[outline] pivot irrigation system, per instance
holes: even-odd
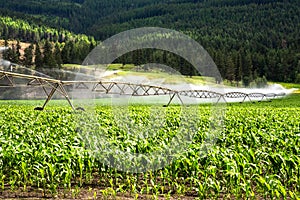
[[[97,93],[112,95],[112,94],[134,96],[152,96],[167,95],[170,97],[168,102],[165,106],[169,106],[175,96],[184,104],[180,96],[202,99],[215,99],[217,104],[222,100],[226,103],[228,99],[243,99],[239,102],[243,103],[247,99],[251,102],[257,101],[259,102],[264,100],[269,101],[275,98],[285,96],[285,93],[281,93],[277,94],[273,93],[253,93],[233,92],[223,93],[225,94],[207,90],[174,90],[169,88],[152,85],[127,83],[126,82],[106,81],[64,81],[42,76],[19,73],[14,72],[14,67],[18,66],[18,65],[10,63],[8,70],[4,70],[5,68],[0,68],[0,87],[41,87],[45,93],[46,99],[42,107],[36,107],[35,110],[44,110],[44,109],[55,93],[59,93],[66,99],[73,110],[76,110],[68,94],[66,87],[73,87],[73,89],[78,89],[85,90]]]

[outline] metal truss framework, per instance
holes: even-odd
[[[64,81],[32,75],[9,72],[0,70],[0,87],[41,87],[46,95],[46,99],[42,107],[37,107],[36,110],[43,110],[56,92],[60,93],[66,99],[73,110],[76,110],[72,103],[65,87],[73,86],[74,89],[89,90],[96,93],[113,94],[121,95],[140,96],[146,96],[169,95],[170,97],[169,101],[165,106],[169,106],[173,99],[176,97],[183,103],[181,96],[184,96],[192,98],[209,99],[216,99],[218,104],[222,98],[227,103],[226,99],[234,98],[237,99],[244,99],[240,102],[244,102],[248,98],[250,102],[257,100],[259,102],[263,100],[270,100],[277,97],[281,97],[285,96],[285,93],[276,94],[272,93],[265,94],[261,93],[252,93],[248,94],[240,92],[230,92],[223,94],[212,91],[204,90],[187,90],[179,91],[157,86],[142,84],[136,84],[120,82],[106,81]]]

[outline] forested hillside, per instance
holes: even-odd
[[[147,26],[155,26],[168,28],[180,31],[192,37],[205,47],[212,56],[224,78],[232,82],[242,81],[246,85],[255,80],[264,77],[273,81],[296,82],[300,80],[300,1],[296,0],[167,0],[38,0],[9,1],[0,0],[0,12],[2,16],[10,16],[15,20],[22,19],[33,26],[41,27],[45,26],[54,28],[58,30],[64,29],[79,34],[85,34],[93,36],[98,40],[103,40],[119,32],[133,28]],[[59,43],[63,42],[58,34],[47,37],[41,36],[37,37],[27,36],[22,32],[17,35],[11,34],[1,24],[0,31],[1,38],[27,40],[31,41],[57,38]],[[176,62],[181,59],[173,59],[173,55],[160,53],[164,58],[163,62],[178,69],[181,62]],[[131,56],[126,61],[140,64],[139,56]],[[193,76],[192,69],[184,72]],[[12,25],[4,22],[10,31]],[[139,51],[132,54],[141,54]],[[73,62],[70,58],[67,62]]]
[[[34,63],[37,68],[48,67],[61,67],[61,64],[66,63],[81,63],[82,61],[94,47],[96,43],[93,37],[89,37],[83,34],[75,34],[63,29],[58,29],[52,28],[42,25],[31,24],[24,20],[18,19],[14,19],[10,17],[0,17],[0,39],[4,39],[5,41],[4,45],[10,48],[7,51],[3,53],[3,58],[9,60],[14,63],[22,64],[26,66],[32,66]],[[20,41],[31,43],[27,48],[21,49]],[[17,42],[10,41],[8,40],[17,40]]]

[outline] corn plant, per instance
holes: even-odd
[[[275,101],[271,103],[249,104],[238,105],[232,104],[228,106],[221,131],[215,139],[213,145],[208,146],[202,145],[208,143],[206,139],[209,134],[211,109],[209,105],[190,105],[188,115],[180,116],[183,108],[175,105],[165,109],[160,106],[133,105],[126,108],[122,106],[112,108],[108,106],[97,105],[92,117],[88,112],[74,112],[67,108],[57,105],[51,107],[51,111],[40,112],[34,111],[32,105],[15,105],[3,104],[0,108],[0,181],[1,191],[7,190],[16,191],[20,188],[27,192],[29,186],[42,190],[44,196],[51,194],[69,193],[76,199],[82,189],[95,185],[103,197],[114,198],[120,195],[129,195],[133,198],[138,198],[146,195],[155,198],[163,197],[168,198],[183,196],[189,196],[201,199],[216,198],[254,199],[262,197],[268,199],[299,199],[300,191],[300,122],[299,118],[300,108],[299,97],[295,97],[295,102]],[[192,131],[192,141],[183,152],[177,152],[173,161],[162,168],[154,171],[146,170],[142,173],[131,173],[114,169],[102,161],[92,147],[104,138],[112,145],[121,150],[133,153],[150,153],[165,148],[176,135],[181,123],[187,123],[189,128],[180,131]],[[120,164],[124,159],[111,154],[114,163]],[[129,114],[127,119],[122,119],[125,109]],[[165,118],[151,119],[154,115],[159,116],[164,114]],[[89,140],[93,135],[98,141]],[[147,128],[152,122],[155,128]],[[91,198],[97,199],[97,191]]]

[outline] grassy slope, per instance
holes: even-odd
[[[294,88],[299,90],[300,88],[300,83],[287,83],[281,82],[277,82],[275,83],[280,84],[284,87],[288,89]],[[273,83],[275,82],[270,82]]]
[[[203,85],[207,83],[204,81],[208,81],[208,83],[215,83],[215,81],[211,78],[204,78],[200,76],[194,76],[192,77],[180,75],[176,75],[172,74],[171,76],[167,73],[155,71],[137,71],[135,70],[135,66],[131,64],[127,64],[123,67],[122,64],[110,64],[106,70],[116,71],[116,73],[115,74],[108,77],[106,78],[115,78],[119,76],[138,76],[145,77],[150,80],[160,79],[164,79],[164,83],[169,84],[184,82],[197,85]],[[300,83],[295,83],[273,82],[269,82],[269,84],[279,84],[286,88],[287,89],[291,89],[293,88],[298,89],[293,93],[299,93],[300,91]],[[77,69],[82,68],[88,68],[88,67],[80,65],[72,64],[66,64],[62,66],[64,69],[69,70]],[[224,81],[223,85],[230,86],[230,84],[228,81]]]

